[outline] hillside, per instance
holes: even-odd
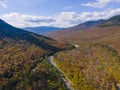
[[[116,15],[118,16],[111,17],[108,21],[114,22],[112,21],[120,22],[120,15]]]
[[[61,44],[54,40],[44,36],[29,32],[12,26],[2,20],[0,20],[0,90],[41,90],[39,89],[46,90],[52,90],[60,88],[64,89],[66,88],[64,84],[63,84],[58,72],[47,60],[47,56],[57,51],[62,49]]]
[[[78,48],[58,53],[54,56],[55,58],[54,62],[56,62],[59,67],[60,68],[61,68],[72,82],[75,89],[76,90],[119,90],[120,88],[120,71],[119,73],[120,67],[120,44],[119,40],[120,36],[120,27],[118,24],[120,23],[119,18],[120,16],[116,16],[107,20],[103,23],[99,25],[98,26],[83,30],[74,27],[74,29],[73,30],[61,31],[50,34],[52,38],[53,38],[60,41],[67,42],[79,45],[79,47]],[[105,25],[107,23],[107,25],[106,26],[102,26],[100,25]],[[113,22],[111,23],[113,24],[109,23],[107,22]]]
[[[120,15],[118,15],[113,17],[112,17],[106,21],[106,22],[101,25],[103,27],[110,26],[114,26],[112,25],[117,26],[119,26],[120,24]]]
[[[63,30],[51,32],[46,34],[46,36],[56,39],[64,38],[62,40],[64,41],[68,39],[66,38],[70,38],[66,36],[72,36],[72,34],[76,33],[83,30],[86,30],[100,26],[101,26],[107,21],[105,20],[100,19],[102,20],[92,21],[88,21],[78,25],[68,28],[67,28]]]
[[[28,31],[33,32],[39,34],[44,35],[48,33],[60,30],[63,30],[64,28],[51,27],[47,26],[43,26],[39,27],[30,27],[22,28]]]
[[[34,33],[28,32],[24,30],[17,28],[14,27],[1,20],[0,21],[0,30],[1,34],[0,32],[1,39],[5,37],[16,40],[16,41],[19,40],[24,40],[30,43],[34,43],[34,44],[39,46],[43,48],[44,49],[56,49],[58,48],[51,45],[51,44],[55,43],[55,41],[47,37],[40,35]]]
[[[57,39],[60,40],[64,41],[69,39],[69,40],[77,37],[77,39],[82,37],[80,36],[82,35],[83,36],[85,33],[87,37],[87,33],[88,34],[95,31],[96,33],[96,31],[100,32],[100,30],[95,30],[98,29],[110,28],[114,27],[119,26],[120,22],[119,17],[120,19],[120,15],[116,15],[118,16],[111,17],[110,19],[106,20],[101,20],[103,19],[96,21],[88,21],[86,22],[73,27],[68,28],[64,30],[52,32],[53,33],[48,33],[47,36],[48,36],[57,40]],[[78,33],[81,34],[79,37],[78,34]],[[71,36],[76,36],[71,38],[70,39]],[[101,33],[105,34],[102,32],[101,32]],[[92,33],[91,35],[93,35]]]

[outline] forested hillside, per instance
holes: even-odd
[[[66,87],[65,86],[62,82],[61,77],[60,79],[59,73],[53,66],[48,63],[47,58],[48,55],[55,52],[60,50],[63,46],[61,47],[60,43],[59,43],[54,40],[44,36],[42,36],[29,32],[14,27],[1,20],[0,21],[0,90],[57,90],[55,89],[59,90],[60,89],[65,90]]]
[[[71,31],[71,29],[68,33],[64,33],[64,31],[60,32],[59,33],[60,38],[55,36],[59,34],[57,33],[56,32],[50,36],[53,37],[64,42],[67,42],[79,45],[79,47],[74,49],[61,52],[57,53],[54,57],[56,58],[54,60],[61,69],[65,72],[68,77],[72,82],[75,89],[76,90],[119,90],[120,86],[120,43],[119,38],[120,40],[120,26],[115,24],[108,23],[108,22],[112,22],[110,18],[108,21],[102,24],[103,25],[108,24],[105,26],[99,26],[85,30],[75,30]],[[111,19],[115,21],[115,23],[119,24],[119,20],[114,20],[114,16],[113,19]]]

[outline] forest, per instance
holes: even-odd
[[[61,52],[59,52],[54,55],[55,59],[54,60],[57,64],[65,73],[72,82],[74,84],[72,85],[75,89],[76,90],[117,90],[118,87],[119,89],[120,81],[120,44],[119,40],[120,36],[120,27],[118,26],[112,26],[108,27],[101,27],[94,29],[83,31],[78,31],[74,33],[71,33],[70,37],[69,35],[65,37],[67,40],[68,41],[73,43],[79,45],[79,47],[74,49],[68,50]],[[59,39],[62,41],[62,40],[63,37]],[[71,36],[74,35],[74,37]],[[65,40],[64,38],[63,42]]]
[[[0,90],[43,90],[66,90],[66,86],[64,85],[62,80],[60,77],[59,73],[48,61],[48,56],[56,52],[56,51],[63,50],[70,45],[61,44],[60,42],[59,44],[56,40],[48,38],[48,37],[40,35],[30,32],[17,28],[14,27],[10,25],[2,20],[0,20]]]
[[[25,41],[15,41],[11,39],[7,38],[4,38],[4,40],[0,40],[0,90],[40,90],[42,87],[42,90],[66,90],[66,88],[64,84],[62,82],[61,78],[59,77],[59,73],[53,66],[48,63],[47,58],[45,55],[46,54],[47,56],[48,51],[46,51],[39,47],[33,44],[31,44]]]

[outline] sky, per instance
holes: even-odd
[[[91,21],[102,19],[107,19],[111,17],[116,15],[120,15],[120,0],[0,0],[0,18],[3,20],[16,27],[21,27],[19,28],[28,27],[47,26],[59,27],[66,28],[64,27],[69,27],[77,25],[87,21]]]

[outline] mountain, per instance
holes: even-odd
[[[45,35],[44,34],[56,31],[65,29],[63,28],[52,27],[46,26],[43,26],[39,27],[28,27],[24,28],[25,30],[39,34]]]
[[[120,15],[119,15],[112,17],[104,22],[101,26],[111,26],[116,25],[120,25]]]
[[[82,24],[79,25],[82,25],[92,27],[99,26],[99,25],[104,23],[106,20],[104,20],[100,19],[102,20],[93,21],[89,21]]]
[[[106,22],[106,20],[100,19],[102,20],[92,21],[88,21],[78,25],[65,29],[63,30],[75,30],[73,29],[78,30],[83,30],[87,29],[98,26]]]
[[[63,44],[59,43],[56,41],[50,38],[40,35],[30,32],[14,27],[2,20],[0,20],[0,90],[42,90],[40,89],[47,90],[58,90],[58,88],[60,88],[64,90],[66,89],[66,87],[62,82],[61,77],[60,79],[59,73],[48,61],[48,56],[57,51],[61,50],[63,46]],[[52,85],[51,83],[52,81]]]
[[[119,25],[120,23],[120,15],[116,15],[118,16],[114,16],[107,20],[103,20],[103,19],[95,21],[89,21],[79,25],[77,26],[85,25],[83,26],[88,26],[90,28],[91,27],[95,27],[103,25]],[[75,25],[75,27],[76,27],[76,26]]]
[[[55,61],[56,63],[69,78],[73,84],[73,88],[74,86],[76,90],[118,90],[119,87],[120,89],[120,71],[119,73],[120,67],[120,25],[118,25],[120,22],[120,16],[115,16],[107,20],[103,23],[94,27],[81,30],[81,28],[77,26],[71,28],[65,31],[64,30],[62,31],[56,32],[49,34],[50,37],[60,41],[60,40],[66,43],[67,42],[80,46],[75,49],[70,50],[62,52],[57,53],[55,57]],[[106,23],[106,27],[101,25],[105,25]],[[82,84],[81,82],[82,80]]]
[[[111,17],[108,21],[115,21],[113,22],[117,21],[115,22],[120,22],[120,15],[116,15],[118,16]]]
[[[69,36],[76,31],[85,30],[99,26],[106,22],[106,20],[100,19],[102,20],[92,21],[88,21],[84,23],[78,25],[68,28],[58,31],[54,31],[54,32],[47,33],[48,38],[49,36],[54,38],[55,36],[57,38],[61,37],[65,37],[69,35]],[[55,35],[55,33],[56,33],[56,34]],[[59,35],[59,33],[60,33],[60,34]],[[58,36],[59,37],[57,37],[57,36]]]
[[[59,31],[52,32],[47,34],[48,37],[49,35],[49,37],[58,39],[63,38],[63,40],[66,40],[64,38],[70,38],[66,36],[71,36],[76,34],[81,31],[82,32],[86,32],[82,30],[89,30],[93,29],[94,30],[96,28],[108,27],[113,26],[119,26],[120,24],[120,15],[116,15],[118,16],[114,16],[107,20],[104,20],[100,19],[102,20],[92,21],[88,21],[86,22],[72,27]]]
[[[5,37],[18,41],[16,40],[24,40],[30,43],[33,43],[39,46],[44,49],[54,49],[55,47],[54,48],[51,44],[50,46],[50,42],[54,42],[55,41],[47,37],[40,35],[30,32],[17,28],[14,27],[1,20],[0,21],[0,38],[3,39]]]

